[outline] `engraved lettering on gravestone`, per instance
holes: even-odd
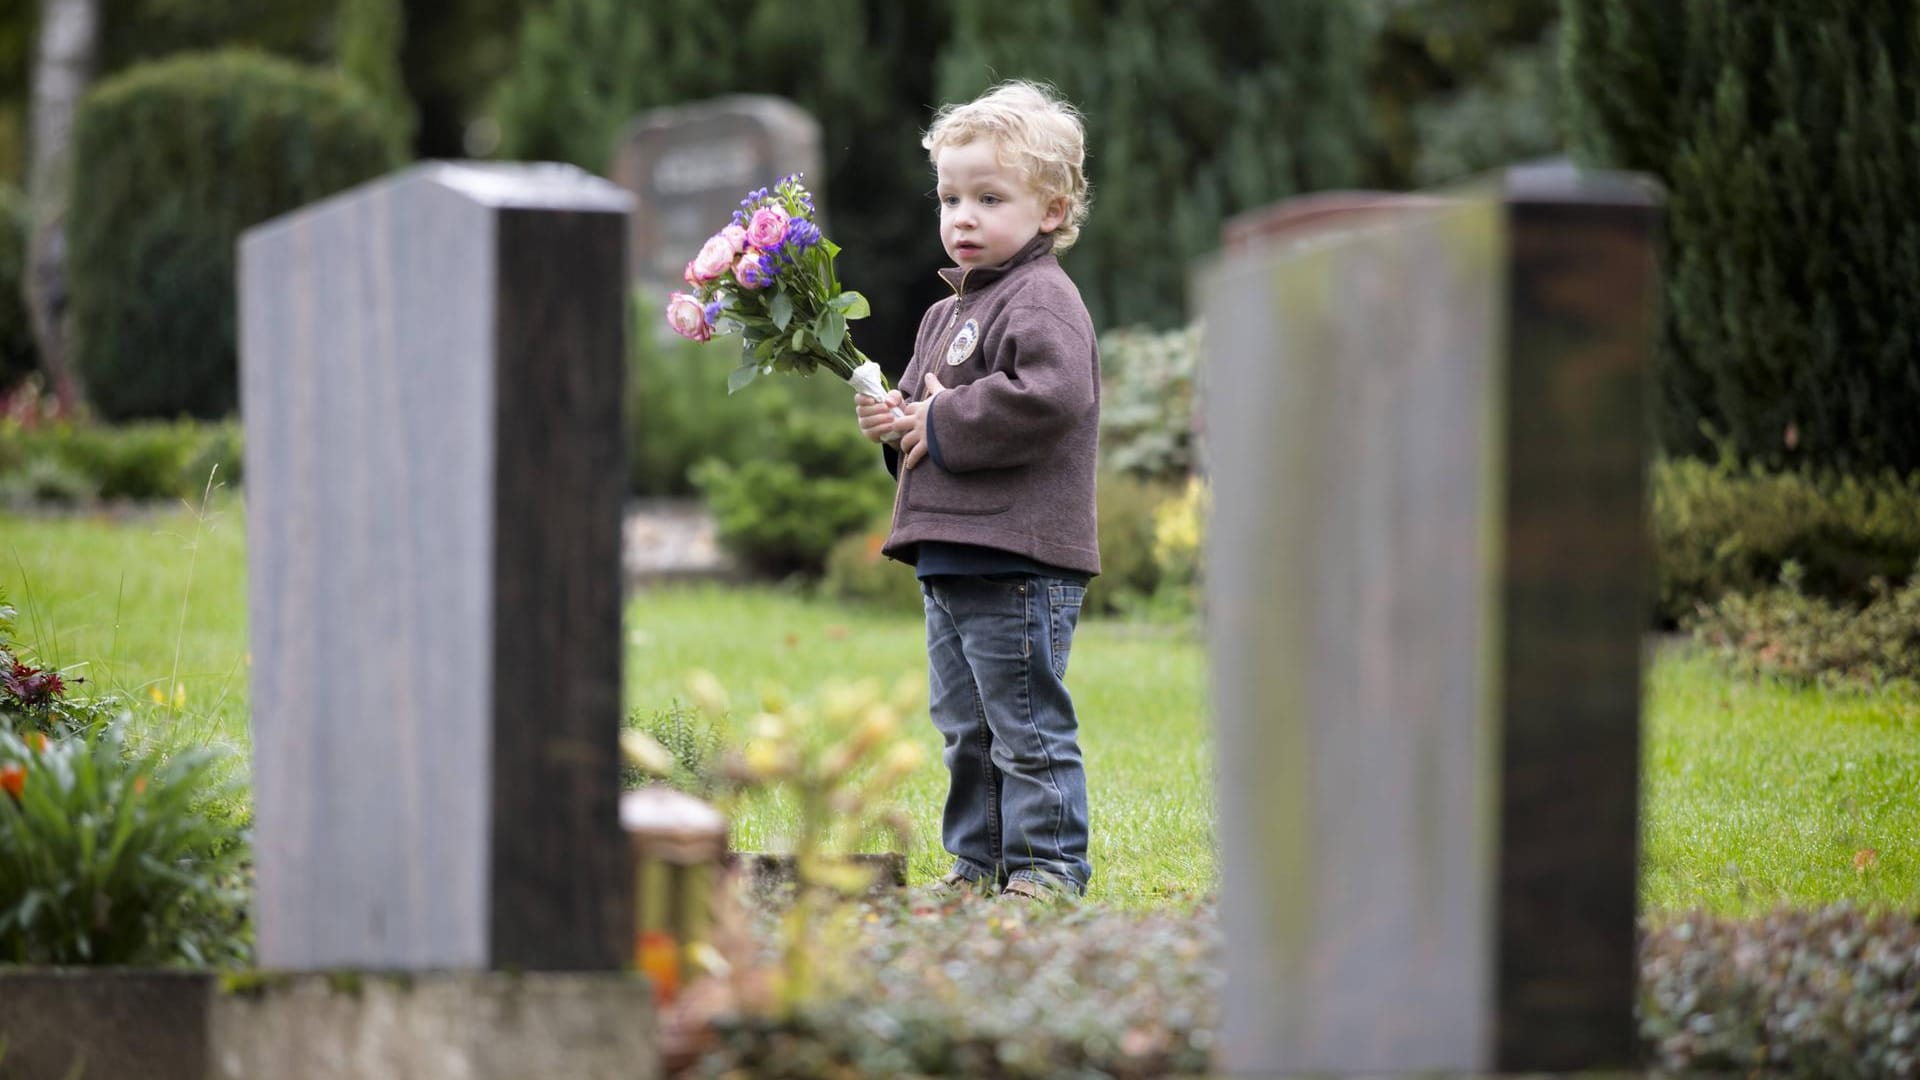
[[[753,181],[757,155],[752,140],[736,139],[725,142],[670,151],[656,165],[653,178],[656,193],[663,195],[679,195],[721,187],[745,187]]]

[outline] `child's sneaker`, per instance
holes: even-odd
[[[971,898],[988,896],[992,893],[990,887],[985,881],[973,881],[956,871],[951,871],[924,887],[923,892],[926,897],[941,903],[955,902]]]
[[[1007,882],[1000,894],[1001,900],[1017,902],[1022,905],[1041,905],[1050,906],[1063,904],[1072,900],[1072,894],[1040,880],[1017,876]]]

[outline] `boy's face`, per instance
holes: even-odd
[[[1058,229],[1065,216],[1065,199],[1046,200],[1028,185],[1018,169],[999,163],[996,145],[987,138],[941,148],[935,157],[942,243],[948,255],[963,269],[997,265],[1010,259],[1038,234]]]

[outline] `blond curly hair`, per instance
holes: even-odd
[[[1018,169],[1046,204],[1059,197],[1066,200],[1066,215],[1054,234],[1054,251],[1063,253],[1074,245],[1089,209],[1090,191],[1084,168],[1085,134],[1081,113],[1046,85],[1013,79],[999,84],[971,102],[941,107],[921,142],[933,160],[944,147],[964,145],[983,138],[993,140],[999,162]]]

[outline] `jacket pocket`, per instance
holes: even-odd
[[[1012,493],[1020,486],[1022,469],[998,469],[956,474],[947,472],[927,458],[906,473],[905,500],[909,509],[926,512],[969,515],[992,515],[1007,512],[1013,505]]]

